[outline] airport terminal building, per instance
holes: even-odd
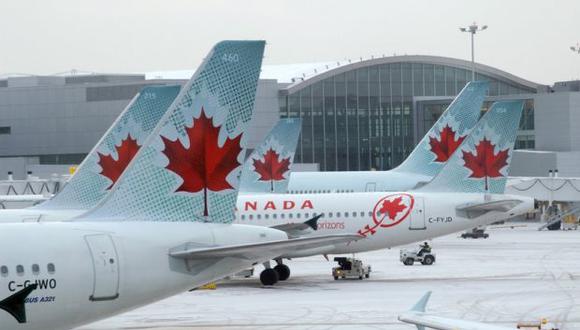
[[[260,141],[279,118],[301,117],[303,125],[296,157],[297,161],[325,171],[348,170],[385,170],[398,166],[457,94],[471,78],[471,62],[446,57],[406,55],[337,62],[264,66],[258,87],[253,124],[249,139],[251,148]],[[74,74],[63,76],[24,76],[0,78],[0,177],[9,171],[21,177],[28,171],[43,176],[80,162],[127,104],[143,86],[155,84],[183,84],[191,75],[193,71],[138,74]],[[483,111],[496,99],[524,99],[525,105],[516,146],[519,150],[514,157],[511,175],[542,176],[552,169],[558,169],[561,175],[580,176],[580,96],[580,81],[556,83],[552,86],[540,85],[492,67],[476,64],[476,79],[490,81],[490,90]]]

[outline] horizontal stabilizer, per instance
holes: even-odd
[[[290,223],[278,225],[270,227],[271,228],[286,232],[290,238],[299,237],[317,230],[318,228],[318,220],[321,218],[322,214],[320,214],[302,223]]]
[[[38,284],[32,284],[21,290],[6,298],[0,302],[0,309],[4,310],[13,316],[18,322],[22,324],[27,322],[26,315],[25,304],[25,300],[29,294],[33,291],[37,289]]]
[[[474,204],[470,204],[459,206],[456,209],[460,214],[468,218],[475,218],[492,211],[503,212],[507,212],[523,202],[516,199],[514,200],[510,200],[490,201],[482,203]]]
[[[264,254],[264,251],[279,251],[281,256],[291,250],[304,249],[311,249],[339,243],[347,243],[363,238],[358,235],[328,235],[318,237],[298,238],[279,241],[275,241],[245,244],[222,246],[215,246],[187,248],[187,244],[180,248],[173,249],[170,253],[170,256],[181,259],[203,259],[232,257],[236,258],[251,259]]]

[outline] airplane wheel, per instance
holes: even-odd
[[[290,276],[290,269],[287,265],[283,264],[279,264],[274,267],[274,270],[278,273],[278,277],[280,281],[284,281],[288,279]]]
[[[268,268],[264,270],[263,270],[260,275],[260,280],[263,285],[269,286],[273,285],[278,282],[279,278],[278,277],[278,272],[273,269],[269,268]]]

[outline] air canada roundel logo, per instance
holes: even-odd
[[[414,199],[412,195],[404,193],[396,194],[388,195],[380,199],[373,208],[373,213],[372,217],[373,221],[373,225],[367,225],[362,229],[357,232],[362,236],[373,235],[376,233],[377,228],[386,228],[394,226],[404,221],[410,214],[414,205]]]

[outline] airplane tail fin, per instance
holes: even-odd
[[[181,86],[152,86],[144,87],[133,99],[78,167],[75,173],[61,191],[49,200],[34,207],[38,209],[71,209],[88,210],[96,205],[105,197],[159,121],[179,92]]]
[[[402,164],[401,164],[392,171],[408,172],[432,177],[436,175],[476,124],[480,116],[481,108],[490,84],[486,81],[474,81],[468,83],[449,106]]]
[[[285,193],[287,189],[301,127],[301,119],[295,118],[289,119],[281,119],[266,137],[263,143],[256,148],[245,162],[242,172],[240,187],[240,192],[245,193]]]
[[[264,49],[265,41],[222,41],[214,47],[188,83],[183,88],[159,123],[119,179],[112,192],[93,210],[82,216],[78,220],[98,221],[103,219],[112,220],[180,221],[227,222],[233,221],[239,183],[239,177],[245,153],[245,132],[251,118]]]
[[[496,101],[481,119],[467,138],[466,137],[437,176],[432,181],[417,189],[421,191],[456,192],[489,193],[504,193],[505,187],[524,102],[520,100]]]

